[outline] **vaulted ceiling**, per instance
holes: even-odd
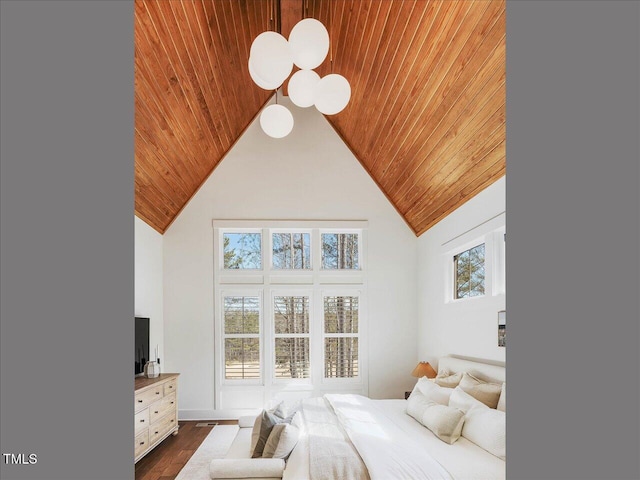
[[[332,66],[329,57],[316,71],[322,76],[332,72],[341,74],[351,81],[352,95],[348,107],[340,113],[326,118],[417,236],[505,174],[505,0],[135,0],[135,214],[162,234],[274,94],[255,85],[249,76],[247,63],[252,40],[263,31],[276,30],[287,36],[295,23],[304,17],[314,17],[328,27],[332,44]]]

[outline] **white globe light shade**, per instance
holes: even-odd
[[[265,108],[260,115],[260,124],[264,132],[269,136],[275,138],[282,138],[288,135],[292,130],[294,123],[293,117],[290,111],[284,106],[278,104],[274,104]]]
[[[302,69],[313,69],[320,65],[324,60],[329,50],[329,35],[323,24],[319,21],[311,18],[300,20],[293,28],[289,36],[289,43],[295,65]]]
[[[290,100],[297,106],[304,108],[314,105],[315,97],[315,90],[320,78],[318,74],[312,70],[298,70],[290,79],[288,85],[288,92]]]
[[[267,84],[280,86],[291,73],[293,66],[292,57],[288,42],[285,37],[275,32],[268,31],[262,33],[255,38],[250,49],[250,57],[253,71],[256,76],[261,79]]]
[[[336,74],[329,74],[321,79],[316,86],[315,105],[320,112],[326,115],[332,115],[338,113],[344,109],[350,100],[351,92],[350,84],[343,76]]]
[[[274,90],[278,88],[281,84],[276,82],[268,82],[262,78],[257,74],[253,65],[252,59],[250,58],[248,63],[249,71],[250,75],[254,82],[261,88],[268,90]]]

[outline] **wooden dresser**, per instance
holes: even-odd
[[[139,460],[163,440],[171,434],[176,435],[178,431],[177,404],[177,383],[179,374],[173,373],[160,374],[157,378],[135,377],[135,384],[134,416],[135,422],[135,448],[134,452],[135,462]]]

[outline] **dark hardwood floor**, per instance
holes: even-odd
[[[171,435],[138,462],[135,466],[135,480],[174,480],[177,475],[210,432],[213,427],[196,427],[196,424],[204,421],[179,421],[179,433],[175,436]],[[215,422],[221,425],[237,424],[237,421],[230,420],[226,421],[216,420]]]

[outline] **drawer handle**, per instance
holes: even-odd
[[[172,386],[171,384],[169,387],[170,389],[174,387]]]
[[[139,443],[139,445],[143,445],[146,443],[143,441]]]
[[[155,430],[155,434],[158,434],[160,432],[156,431]]]
[[[140,422],[143,423],[146,421],[143,419],[141,419]]]
[[[141,399],[137,400],[138,403],[142,403],[143,401],[144,400],[139,400]]]
[[[175,420],[171,419],[171,423],[175,422],[173,421]]]
[[[157,395],[159,395],[161,393],[157,391],[157,392],[154,393]]]
[[[159,413],[157,412],[159,411],[154,411],[155,414]]]
[[[174,402],[173,401],[170,402],[173,406]]]

